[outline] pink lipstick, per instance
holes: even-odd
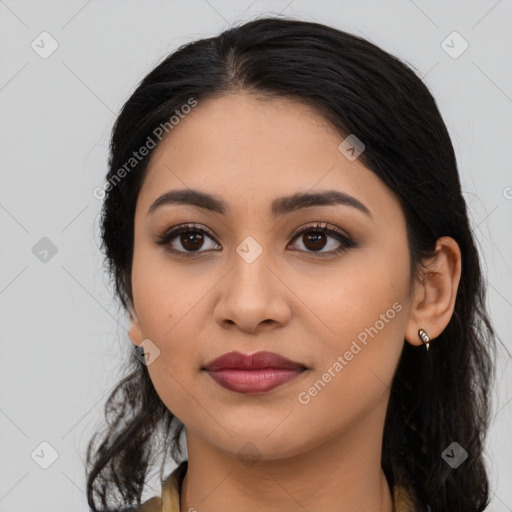
[[[207,364],[202,368],[221,386],[232,391],[249,394],[267,392],[300,376],[308,368],[303,365],[278,354],[270,352],[258,352],[250,355],[246,355],[239,352],[231,352],[219,357]]]

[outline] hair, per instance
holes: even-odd
[[[446,328],[430,346],[429,352],[405,342],[391,387],[383,437],[381,463],[389,485],[402,485],[415,501],[415,505],[434,512],[475,512],[484,510],[489,502],[489,484],[483,448],[490,421],[489,393],[494,379],[496,335],[486,309],[486,290],[478,254],[460,184],[455,154],[448,132],[432,95],[410,66],[365,39],[322,24],[277,16],[257,18],[244,24],[234,25],[217,36],[187,43],[163,59],[139,84],[123,107],[113,127],[101,222],[105,263],[119,300],[128,312],[133,301],[131,282],[135,206],[153,150],[119,178],[135,151],[147,144],[152,135],[185,105],[230,94],[246,93],[265,98],[289,98],[313,107],[344,137],[353,134],[366,145],[358,159],[385,182],[398,198],[406,220],[411,278],[420,277],[425,259],[433,257],[437,238],[450,235],[459,245],[462,257],[461,275],[453,314]],[[177,464],[182,456],[179,438],[185,426],[169,411],[156,392],[144,363],[133,353],[128,362],[128,374],[115,386],[105,405],[106,423],[99,447],[94,447],[97,431],[87,446],[87,499],[92,511],[112,510],[97,507],[96,495],[104,508],[117,492],[123,506],[139,506],[149,468],[160,458],[163,466],[169,454]],[[455,441],[469,454],[463,464],[454,471],[440,454]],[[164,443],[156,450],[159,429]]]

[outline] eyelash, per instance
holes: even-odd
[[[293,242],[306,232],[321,233],[331,236],[341,243],[340,247],[334,250],[325,252],[313,251],[299,251],[315,255],[315,257],[322,257],[342,253],[356,245],[354,241],[337,229],[328,228],[329,224],[319,222],[314,225],[309,225],[302,228],[293,236],[292,241]],[[183,251],[170,248],[170,242],[179,235],[185,233],[196,233],[205,234],[218,244],[218,242],[210,231],[200,227],[196,224],[192,223],[172,227],[157,237],[157,245],[164,246],[166,250],[172,253],[181,255],[186,254],[195,255],[205,251]]]

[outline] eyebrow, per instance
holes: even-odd
[[[373,219],[371,212],[364,204],[354,197],[346,193],[336,190],[328,190],[312,193],[303,193],[299,192],[291,195],[274,199],[271,204],[271,213],[274,218],[281,216],[306,207],[320,206],[343,205],[352,207],[360,211]],[[148,215],[153,213],[158,209],[165,205],[173,204],[190,205],[218,213],[224,215],[230,211],[228,203],[219,197],[207,193],[192,189],[183,189],[170,191],[157,198],[151,205],[148,211]]]

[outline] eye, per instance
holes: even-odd
[[[198,250],[203,246],[205,238],[209,238],[214,241],[216,245],[213,249],[217,250],[220,246],[209,232],[203,228],[199,228],[194,224],[186,224],[172,227],[163,234],[157,238],[157,244],[162,245],[169,251],[173,253],[181,253],[185,254],[189,252],[205,252]],[[177,241],[185,251],[173,247],[175,239],[179,237]]]
[[[344,251],[355,245],[354,241],[335,227],[331,228],[325,223],[318,222],[315,226],[308,225],[303,228],[294,236],[293,240],[300,239],[307,252],[311,252],[322,256],[336,254]],[[331,250],[320,251],[330,245]],[[329,244],[328,239],[335,239]],[[336,243],[340,245],[336,248]]]
[[[321,255],[330,255],[339,253],[344,251],[355,245],[354,241],[335,227],[329,228],[328,224],[319,222],[315,225],[304,226],[293,238],[292,242],[302,237],[301,241],[305,249],[298,249],[304,252]],[[198,253],[207,251],[200,251],[204,246],[205,240],[210,239],[213,243],[207,250],[220,250],[221,246],[209,231],[194,224],[186,224],[172,227],[158,237],[156,243],[165,247],[169,252],[177,254]],[[330,249],[326,251],[321,250],[330,245],[335,247]],[[328,238],[335,240],[329,244]],[[336,248],[336,243],[340,245]],[[181,248],[176,246],[181,245]]]

